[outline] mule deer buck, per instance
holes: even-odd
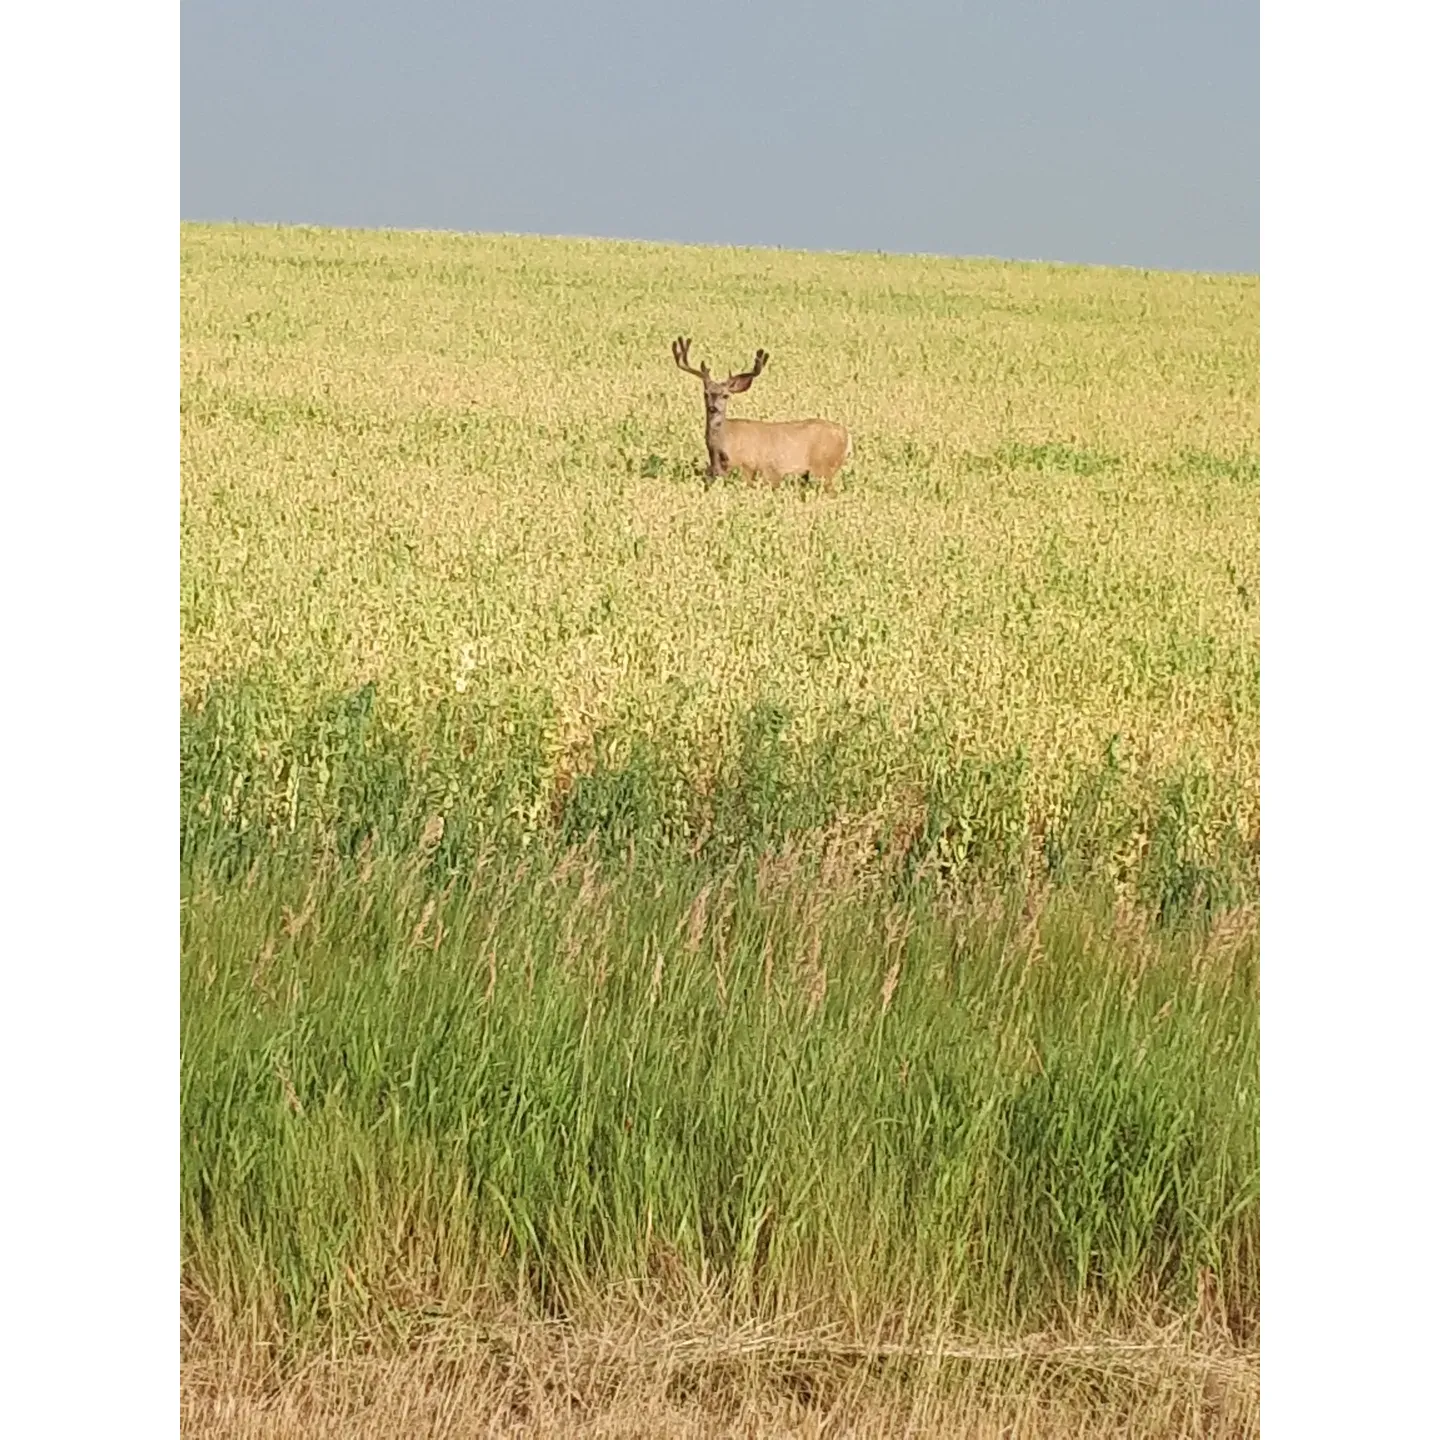
[[[706,415],[706,442],[709,458],[708,476],[713,480],[735,469],[751,481],[764,477],[774,489],[784,477],[805,476],[825,482],[827,490],[834,491],[834,477],[851,454],[851,440],[844,426],[818,419],[782,422],[725,419],[728,397],[746,391],[768,362],[768,353],[758,349],[751,369],[716,381],[704,363],[697,369],[689,365],[689,339],[681,338],[675,341],[671,351],[679,369],[702,380]]]

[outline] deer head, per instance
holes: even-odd
[[[713,379],[705,362],[697,369],[689,364],[689,339],[679,338],[674,343],[672,350],[677,366],[683,371],[700,379],[703,385],[707,424],[707,431],[715,429],[724,422],[726,405],[729,397],[747,390],[766,364],[769,356],[763,349],[757,350],[753,365],[748,371],[736,373],[721,381]]]

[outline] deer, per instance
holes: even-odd
[[[779,422],[726,419],[728,397],[747,391],[770,359],[765,349],[757,350],[751,369],[718,381],[713,379],[705,362],[697,370],[689,362],[689,340],[682,337],[675,341],[671,351],[679,369],[702,380],[706,418],[706,443],[709,457],[708,478],[713,481],[736,469],[751,483],[764,477],[774,490],[785,477],[804,476],[823,481],[827,490],[833,493],[835,476],[852,452],[851,438],[844,426],[820,419]]]

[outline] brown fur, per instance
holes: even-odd
[[[727,420],[721,425],[720,445],[731,469],[737,470],[748,480],[765,479],[775,486],[784,478],[805,475],[830,484],[850,454],[851,444],[844,426],[819,419],[809,419],[804,421],[768,422],[745,420]]]

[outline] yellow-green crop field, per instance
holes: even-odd
[[[1258,847],[1258,279],[1010,263],[502,237],[182,226],[182,691],[188,705],[239,677],[261,682],[286,714],[373,682],[377,713],[422,748],[436,712],[495,716],[518,696],[538,718],[536,816],[580,774],[620,765],[640,737],[668,758],[675,785],[702,797],[734,763],[745,717],[770,706],[795,756],[830,743],[829,784],[842,812],[901,818],[938,775],[963,763],[1016,757],[1025,823],[1035,835],[1057,824],[1080,778],[1107,757],[1134,834],[1108,836],[1108,867],[1121,880],[1150,839],[1143,798],[1186,776],[1187,843],[1204,852],[1222,831],[1252,857]],[[675,369],[669,343],[683,333],[715,370],[742,369],[761,345],[773,358],[731,417],[832,417],[850,427],[856,448],[836,494],[705,483],[700,385]]]
[[[512,238],[182,226],[181,1203],[186,1426],[198,1434],[324,1434],[337,1415],[493,1414],[556,1433],[1254,1434],[1258,1310],[1258,279],[1032,265]],[[722,374],[772,356],[731,417],[843,421],[855,443],[837,490],[706,481],[701,387],[671,359],[677,335]]]

